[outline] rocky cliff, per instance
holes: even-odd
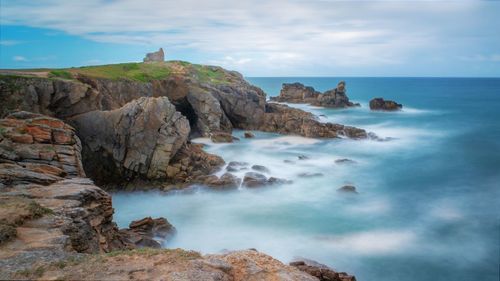
[[[305,103],[317,106],[332,108],[341,108],[359,106],[359,104],[350,102],[350,101],[346,94],[346,85],[345,81],[340,81],[336,88],[327,91],[323,93],[316,91],[313,87],[305,86],[300,83],[291,83],[293,84],[284,83],[279,96],[270,98],[273,101],[291,103]]]
[[[58,119],[28,112],[17,112],[0,119],[0,279],[58,280],[64,279],[81,280],[125,279],[132,280],[317,280],[317,270],[285,265],[271,257],[253,250],[238,251],[221,254],[203,256],[198,253],[181,250],[156,250],[149,248],[131,250],[137,246],[158,247],[158,243],[153,240],[153,236],[168,237],[175,229],[163,218],[156,219],[148,218],[132,222],[129,229],[119,230],[113,220],[113,210],[110,195],[95,185],[85,175],[81,167],[80,142],[73,128]],[[136,116],[135,121],[128,120],[124,112],[141,114],[149,112],[156,117],[150,116],[152,126],[160,130],[167,120],[183,120],[172,118],[170,111],[143,110],[163,103],[167,98],[140,98],[137,102],[115,111],[94,112],[95,116],[106,117],[99,121],[112,135],[118,132],[108,126],[118,119],[130,125],[128,133],[135,134],[134,122],[142,122],[145,116]],[[129,167],[136,167],[140,170],[144,166],[140,163]],[[340,276],[334,272],[327,272],[332,276]],[[170,136],[174,141],[179,136]]]
[[[172,61],[147,64],[126,64],[68,69],[64,71],[50,72],[47,78],[19,76],[0,75],[0,97],[4,102],[0,108],[0,118],[13,110],[24,110],[59,118],[71,124],[82,141],[83,165],[87,174],[99,184],[118,184],[123,182],[156,181],[163,185],[184,185],[195,183],[223,184],[225,180],[207,177],[223,164],[223,160],[189,143],[192,137],[202,136],[207,137],[223,133],[231,133],[233,128],[265,131],[314,137],[332,138],[337,137],[364,138],[368,136],[364,130],[332,123],[321,123],[311,114],[304,111],[266,102],[266,95],[261,89],[246,82],[240,74],[217,67],[195,65],[183,62]],[[340,85],[333,93],[337,100],[342,101]]]

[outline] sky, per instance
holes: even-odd
[[[0,0],[0,68],[59,68],[127,62],[141,61],[145,53],[164,47],[167,60],[183,60],[195,63],[218,65],[241,72],[244,76],[375,76],[500,77],[500,1],[461,0],[451,1],[408,0],[390,1],[286,0],[174,0]]]

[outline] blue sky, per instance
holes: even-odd
[[[166,58],[206,64],[214,64],[239,71],[246,76],[477,76],[500,77],[500,1],[459,0],[455,1],[385,1],[277,0],[270,1],[176,0],[88,0],[82,1],[60,0],[0,0],[0,68],[22,68],[67,67],[137,61],[141,61],[145,53],[164,47]]]

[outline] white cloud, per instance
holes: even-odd
[[[17,62],[26,62],[29,60],[23,56],[14,56],[12,59]]]
[[[468,56],[459,56],[459,60],[460,59],[464,61],[475,62],[500,62],[500,54],[492,54],[488,55],[480,54],[474,54],[476,55]]]
[[[370,67],[374,69],[384,66],[410,65],[414,63],[434,62],[447,59],[456,59],[460,54],[459,49],[476,49],[486,45],[499,48],[498,32],[490,26],[496,20],[500,5],[475,1],[444,1],[440,2],[414,1],[410,4],[405,1],[360,2],[356,1],[254,0],[229,1],[223,0],[198,1],[130,0],[113,1],[105,0],[68,1],[56,0],[22,0],[7,2],[3,5],[1,23],[33,26],[53,29],[84,37],[94,41],[124,44],[139,44],[148,46],[164,46],[166,50],[198,52],[209,58],[204,62],[218,62],[225,66],[249,73],[262,72],[275,73],[281,69],[303,74],[312,69],[323,69],[331,74],[337,69],[347,69],[357,67]]]

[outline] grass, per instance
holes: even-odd
[[[141,63],[127,63],[80,67],[76,68],[58,69],[41,69],[35,71],[43,71],[48,72],[47,78],[58,79],[74,79],[80,75],[96,78],[115,80],[129,80],[139,82],[149,82],[155,80],[162,80],[174,75],[189,77],[204,83],[221,84],[230,83],[230,73],[219,67],[194,64],[183,61],[167,61],[165,62]],[[0,75],[0,81],[6,80],[18,77],[23,75]],[[33,72],[36,70],[21,70],[21,72],[25,71],[29,75],[30,71]]]
[[[110,252],[105,254],[106,257],[114,257],[123,255],[130,256],[139,255],[148,257],[153,256],[160,254],[170,254],[174,255],[178,258],[186,260],[190,260],[194,259],[201,258],[201,255],[197,252],[191,251],[187,251],[180,249],[159,249],[151,248],[145,247],[147,248],[142,248],[130,250],[119,250]]]
[[[74,78],[72,74],[70,72],[63,70],[53,70],[49,72],[49,77],[51,78],[55,78],[72,79]]]

